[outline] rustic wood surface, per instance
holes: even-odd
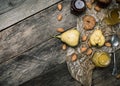
[[[61,42],[55,39],[51,39],[53,38],[49,36],[51,35],[55,36],[54,35],[58,34],[56,31],[57,28],[60,27],[67,29],[71,27],[76,26],[76,16],[74,16],[71,14],[70,13],[69,7],[70,5],[70,1],[62,1],[64,2],[63,5],[64,9],[62,11],[58,11],[57,6],[57,4],[32,16],[31,17],[24,20],[7,29],[0,32],[0,63],[1,61],[0,70],[1,70],[0,73],[1,74],[0,81],[0,85],[3,86],[16,86],[25,82],[33,78],[46,72],[52,68],[53,68],[59,64],[63,63],[65,59],[65,51],[64,53],[61,49]],[[63,20],[59,22],[57,20],[56,16],[60,13],[63,15]],[[29,51],[30,52],[22,53],[26,51],[27,51],[28,49]],[[70,20],[70,21],[68,20],[69,18]],[[31,49],[33,50],[29,50],[30,49]]]
[[[37,12],[38,12],[56,3],[60,1],[61,0],[0,0],[0,15],[1,13],[0,18],[0,30],[2,30],[15,23],[21,20],[34,14]]]
[[[63,8],[65,8],[61,11],[57,11],[57,4],[52,6],[51,7],[40,12],[8,28],[7,29],[0,32],[0,71],[0,86],[17,86],[29,80],[31,80],[30,81],[22,85],[25,86],[70,86],[79,86],[80,84],[71,77],[66,66],[65,62],[65,58],[66,52],[61,50],[61,45],[62,43],[58,40],[50,37],[50,35],[54,35],[59,34],[56,32],[56,28],[61,27],[67,29],[71,27],[76,26],[76,17],[69,13],[70,0],[69,1],[65,0],[67,1],[62,1],[63,3]],[[119,80],[117,80],[111,75],[112,69],[112,65],[114,64],[111,64],[108,68],[102,69],[97,69],[94,71],[93,80],[93,85],[98,86],[119,86],[120,84]],[[56,18],[59,13],[63,14],[63,20],[59,22],[58,22]],[[117,55],[118,62],[117,62],[119,70],[118,72],[120,73],[120,66],[119,68],[120,61],[120,55],[118,50],[116,57]]]
[[[80,83],[73,79],[69,73],[67,69],[67,67],[65,63],[58,65],[57,67],[45,74],[37,77],[38,78],[35,78],[19,86],[81,86]]]
[[[33,47],[46,41],[52,37],[49,35],[55,36],[53,35],[59,34],[56,31],[57,28],[61,27],[67,29],[71,27],[76,26],[76,16],[74,16],[71,14],[70,13],[70,1],[66,1],[68,0],[64,1],[63,6],[64,9],[62,11],[58,11],[57,6],[57,4],[49,8],[38,13],[37,14],[30,17],[10,27],[5,30],[0,32],[0,63],[1,63],[10,59],[11,58],[16,56]],[[57,21],[57,15],[61,13],[63,16],[63,17],[62,21]]]
[[[60,41],[55,39],[52,39],[48,41],[42,44],[41,44],[35,48],[15,58],[10,60],[7,62],[2,63],[0,66],[0,86],[18,86],[20,84],[33,78],[43,74],[55,67],[59,64],[63,63],[65,60],[65,54],[66,54],[65,52],[61,50],[61,44],[60,46],[61,42]]]
[[[30,81],[22,85],[25,86],[41,86],[42,83],[42,86],[56,86],[57,84],[60,86],[67,86],[71,84],[71,86],[79,86],[80,82],[79,84],[76,80],[73,80],[71,76],[69,74],[66,65],[59,66],[61,64],[65,62],[66,52],[62,50],[61,49],[61,43],[60,41],[55,39],[52,39],[48,41],[42,44],[41,44],[30,50],[21,55],[20,56],[10,60],[7,62],[1,64],[0,67],[0,75],[1,73],[0,80],[0,86],[17,86],[29,80],[31,80]],[[113,63],[111,63],[111,65],[109,67],[105,68],[95,69],[95,71],[93,73],[93,84],[95,84],[95,86],[108,86],[106,85],[113,86],[119,86],[120,84],[119,80],[118,80],[114,77],[111,75],[112,71]],[[119,68],[120,60],[120,56],[119,51],[116,52],[117,59],[118,73],[120,73],[120,66]],[[39,76],[39,78],[36,78],[37,76]],[[53,42],[50,44],[48,43]],[[65,66],[65,68],[63,67]],[[49,72],[50,71],[52,72]],[[53,74],[55,75],[52,75]],[[46,82],[48,83],[45,83]],[[112,83],[114,84],[111,84]]]
[[[73,79],[69,73],[67,68],[66,63],[65,63],[58,65],[58,66],[47,73],[39,76],[19,86],[82,86],[81,84],[74,79]],[[93,81],[92,86],[119,86],[120,84],[120,79],[116,79],[115,77],[111,75],[112,69],[112,63],[109,67],[105,68],[95,69],[93,75]],[[120,63],[120,58],[117,60],[119,61],[118,64]],[[119,56],[120,56],[118,51],[117,54]],[[120,72],[120,67],[119,69],[119,74]]]

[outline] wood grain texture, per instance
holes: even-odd
[[[24,84],[20,85],[23,86],[42,86],[40,85],[45,86],[67,86],[71,85],[69,86],[80,86],[82,85],[73,79],[72,78],[69,74],[66,66],[64,69],[62,66],[56,66],[58,67],[54,69],[47,73],[43,75],[38,76],[38,77],[33,79],[29,81]],[[112,86],[119,86],[120,84],[119,79],[115,79],[117,78],[110,73],[112,73],[113,63],[113,62],[112,62],[109,67],[105,68],[96,68],[93,73],[93,81],[92,86],[109,86],[107,85]],[[118,75],[120,72],[120,65],[119,67],[120,59],[120,53],[119,55],[120,50],[119,49],[116,53],[117,59]],[[113,57],[112,60],[113,61]],[[64,64],[63,66],[65,66]]]
[[[26,83],[22,85],[25,86],[56,86],[58,83],[58,86],[79,86],[80,84],[73,79],[72,78],[69,74],[67,67],[63,67],[66,65],[61,66],[58,66],[65,62],[66,54],[66,52],[62,50],[61,49],[61,43],[60,41],[55,39],[50,39],[52,40],[47,41],[44,43],[40,44],[34,48],[30,50],[15,58],[1,64],[0,67],[0,86],[17,86],[27,81],[29,82]],[[93,75],[93,85],[98,86],[108,86],[106,85],[113,86],[119,86],[120,84],[119,80],[116,79],[111,75],[112,71],[113,63],[111,63],[111,65],[109,67],[105,68],[98,68],[94,70]],[[119,51],[116,52],[117,59],[118,73],[120,73],[120,65],[119,67],[120,60],[120,56]],[[114,84],[114,85],[112,84],[113,82]],[[34,77],[39,77],[37,78]],[[28,81],[29,79],[30,81]],[[34,78],[36,79],[33,79]]]
[[[44,9],[60,1],[61,0],[26,0],[24,1],[22,0],[22,2],[19,0],[1,0],[1,9],[0,13],[1,11],[0,20],[0,30],[2,30],[15,23],[25,18],[30,16],[31,15],[35,14],[36,12],[40,12],[39,11]],[[3,10],[3,15],[2,13]]]
[[[60,44],[62,43],[60,41],[55,39],[52,39],[48,41],[42,44],[41,44],[35,48],[15,58],[1,64],[0,67],[0,86],[18,86],[18,85],[23,83],[29,80],[38,76],[39,75],[41,75],[47,72],[58,65],[64,62],[65,60],[65,53],[66,52],[62,51]]]
[[[24,3],[25,0],[0,0],[0,15],[5,13],[19,6]]]
[[[39,76],[33,79],[32,79],[29,81],[19,86],[81,86],[81,84],[72,78],[67,69],[67,67],[66,63],[62,63],[64,64],[61,64],[56,67],[47,73]]]
[[[46,41],[52,37],[49,35],[55,36],[53,35],[59,34],[56,31],[57,28],[61,27],[67,29],[71,27],[76,26],[76,16],[74,16],[71,14],[70,13],[70,1],[63,1],[63,10],[58,12],[57,5],[55,5],[32,16],[18,23],[13,26],[12,26],[5,30],[0,32],[0,63],[1,63],[8,60],[13,57],[18,55],[35,46],[38,44],[42,43]],[[64,16],[63,17],[62,21],[57,21],[57,18],[56,18],[59,13],[60,13]]]
[[[74,79],[73,79],[69,73],[67,68],[66,63],[62,63],[64,64],[61,64],[56,67],[50,71],[45,74],[38,76],[37,77],[32,79],[25,83],[19,86],[82,86],[81,84]],[[93,81],[92,86],[119,86],[120,84],[119,79],[117,79],[113,76],[111,75],[112,69],[112,63],[111,66],[110,66],[106,68],[98,68],[94,70],[93,75]],[[120,58],[118,59],[119,61],[120,63]],[[120,72],[120,67],[119,69],[119,74]],[[118,56],[118,51],[117,54]]]

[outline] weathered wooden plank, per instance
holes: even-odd
[[[41,75],[19,86],[34,86],[32,85],[37,86],[57,86],[55,85],[60,86],[81,86],[81,84],[79,83],[71,77],[69,73],[65,64],[61,64],[61,66],[58,66],[54,69],[47,73],[43,75]],[[112,70],[108,68],[106,69],[98,69],[94,71],[93,82],[92,86],[119,86],[120,84],[119,80],[118,80],[114,77],[111,75],[111,71],[109,70]],[[96,76],[98,77],[95,77]]]
[[[72,78],[69,73],[67,69],[67,67],[66,63],[65,63],[58,65],[58,66],[47,73],[39,76],[19,86],[81,86],[81,84]]]
[[[3,86],[16,86],[23,83],[29,80],[31,81],[28,82],[30,83],[34,82],[34,80],[32,81],[30,79],[37,77],[39,75],[40,75],[40,79],[42,74],[43,75],[48,72],[48,75],[51,69],[55,70],[57,69],[52,69],[58,66],[60,64],[64,63],[65,61],[66,52],[61,50],[61,43],[60,41],[55,39],[52,39],[44,43],[37,46],[31,50],[30,50],[27,52],[26,52],[20,56],[3,63],[0,66],[0,85]],[[94,71],[93,78],[93,84],[96,86],[107,86],[108,83],[109,85],[110,86],[111,86],[111,82],[112,83],[116,84],[113,86],[118,86],[118,84],[120,84],[111,74],[113,65],[112,64],[107,68],[103,68],[97,69]],[[52,78],[52,77],[51,73],[56,74],[56,75],[53,76],[56,77],[59,79],[62,77],[59,74],[59,72],[62,74],[64,74],[64,72],[68,71],[66,66],[64,69],[60,69],[61,71],[53,71],[52,70],[50,74],[51,76],[46,76],[45,80],[43,77],[41,80],[44,82],[47,80],[48,83],[42,83],[40,80],[38,84],[43,84],[43,86],[51,86],[48,84],[51,84],[54,86],[56,86],[52,84],[56,84],[57,84],[57,81],[55,81],[57,79]],[[119,50],[116,54],[117,57],[118,73],[120,73],[120,68],[119,66],[120,62],[120,58]],[[71,81],[71,78],[70,81],[68,81],[68,83],[63,82],[65,81],[60,81],[61,83],[65,83],[66,86],[71,82],[72,84],[78,83],[76,81],[74,82],[73,80],[73,83]],[[65,76],[61,78],[63,78],[66,77],[66,82],[68,80],[70,80],[67,77],[68,75]],[[62,70],[67,70],[65,71],[63,72],[61,72]],[[53,83],[52,80],[54,80],[54,81]],[[34,83],[30,85],[33,85],[34,84]],[[68,77],[72,78],[71,77],[71,76]],[[27,84],[29,85],[31,84]],[[50,82],[52,83],[49,83]],[[115,83],[116,82],[118,83]]]
[[[55,68],[47,73],[39,76],[30,80],[27,82],[19,86],[82,86],[81,84],[71,77],[71,76],[68,71],[66,64],[65,63],[60,65],[59,65]],[[120,86],[120,84],[119,80],[118,80],[114,77],[111,75],[111,69],[109,66],[108,68],[98,69],[97,69],[92,73],[94,73],[93,76],[93,82],[92,86]]]
[[[42,44],[41,44],[35,48],[21,55],[20,56],[10,60],[7,62],[2,63],[0,66],[0,86],[18,86],[20,84],[38,76],[38,75],[42,75],[43,74],[60,64],[64,62],[65,60],[65,52],[61,50],[61,45],[60,47],[61,42],[55,39],[52,39],[48,41]]]
[[[1,13],[0,18],[0,30],[2,30],[11,25],[27,17],[36,13],[36,12],[40,12],[39,11],[44,9],[60,1],[61,0],[0,0],[0,8],[1,6],[0,11],[0,15]]]
[[[42,43],[47,40],[50,39],[50,35],[48,34],[54,35],[59,34],[56,32],[56,28],[61,27],[67,29],[71,27],[76,26],[76,16],[74,16],[71,14],[70,13],[70,0],[69,1],[65,0],[67,1],[63,1],[63,9],[62,11],[58,11],[57,8],[57,6],[55,5],[35,15],[30,17],[30,18],[25,19],[25,20],[20,22],[13,26],[12,26],[5,30],[1,32],[0,33],[0,63],[5,61],[12,57],[13,57],[20,54],[21,53],[35,46],[40,43]],[[59,22],[56,18],[59,13],[61,13],[63,16],[63,20]]]
[[[54,69],[56,67],[60,64],[64,63],[65,62],[66,52],[61,50],[61,43],[60,41],[55,39],[52,39],[44,43],[39,45],[32,49],[24,53],[18,57],[15,58],[1,64],[0,67],[0,86],[18,86],[18,85],[23,83],[29,80],[31,81],[29,81],[28,85],[30,86],[30,83],[32,86],[36,86],[34,79],[32,82],[30,79],[37,77],[39,74],[40,76],[40,82],[39,80],[38,84],[44,84],[41,86],[56,86],[54,85],[59,84],[62,86],[54,77],[56,77],[60,80],[62,80],[59,82],[63,83],[67,86],[71,83],[73,86],[77,86],[76,85],[77,82],[72,79],[71,78],[71,77],[67,71],[68,71],[67,67],[63,68],[60,68],[60,70]],[[109,83],[109,86],[113,86],[113,85],[110,84],[112,83],[116,84],[114,86],[116,86],[120,85],[120,82],[114,78],[111,74],[113,65],[112,66],[112,62],[111,65],[107,68],[103,68],[95,69],[95,71],[93,73],[93,84],[96,86],[107,86]],[[120,65],[119,67],[120,60],[120,56],[119,52],[120,51],[116,52],[118,69],[118,73],[120,73]],[[66,81],[62,81],[64,77],[66,77]],[[49,72],[52,69],[51,73],[56,75],[52,75]],[[67,72],[62,72],[65,70]],[[48,77],[46,74],[48,72]],[[49,83],[45,83],[45,81],[47,82]],[[46,77],[43,76],[46,75]],[[27,86],[26,83],[25,86]],[[64,75],[59,75],[62,74]],[[49,81],[46,81],[47,80]],[[74,81],[71,81],[72,80]],[[116,82],[118,83],[115,83]],[[50,84],[52,85],[49,85]]]
[[[20,6],[23,2],[24,3],[25,0],[0,0],[0,15],[5,13],[15,8],[16,7]]]

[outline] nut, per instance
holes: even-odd
[[[57,32],[60,32],[61,33],[65,31],[64,28],[57,28]]]
[[[82,37],[82,41],[86,41],[87,40],[87,36],[85,35],[83,36]]]
[[[58,3],[57,7],[60,12],[62,9],[62,4],[60,3]]]
[[[94,3],[96,1],[94,0],[90,0],[91,3]]]
[[[57,16],[57,20],[60,21],[62,20],[62,14],[60,14]]]
[[[111,47],[111,43],[107,42],[106,41],[105,46],[110,47]]]
[[[87,47],[86,46],[82,46],[80,50],[82,53],[86,51],[87,49]]]
[[[86,2],[86,6],[90,9],[92,9],[92,4],[90,2]]]
[[[93,51],[90,47],[89,49],[88,49],[86,54],[89,55],[91,55]]]
[[[102,9],[100,7],[96,5],[94,9],[98,12]]]
[[[62,45],[62,50],[66,50],[67,49],[67,45],[65,44]]]
[[[118,79],[120,79],[120,74],[119,74],[115,77]]]
[[[78,57],[76,53],[72,54],[71,61],[72,59],[72,62],[76,61]]]

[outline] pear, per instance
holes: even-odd
[[[80,32],[76,29],[74,28],[69,30],[68,30],[59,35],[56,36],[56,37],[61,39],[61,41],[72,47],[74,47],[78,45],[80,36]]]
[[[103,35],[101,30],[100,29],[96,29],[91,35],[90,37],[90,41],[91,45],[96,46],[96,45],[100,46],[100,47],[104,45],[105,41],[105,37]]]

